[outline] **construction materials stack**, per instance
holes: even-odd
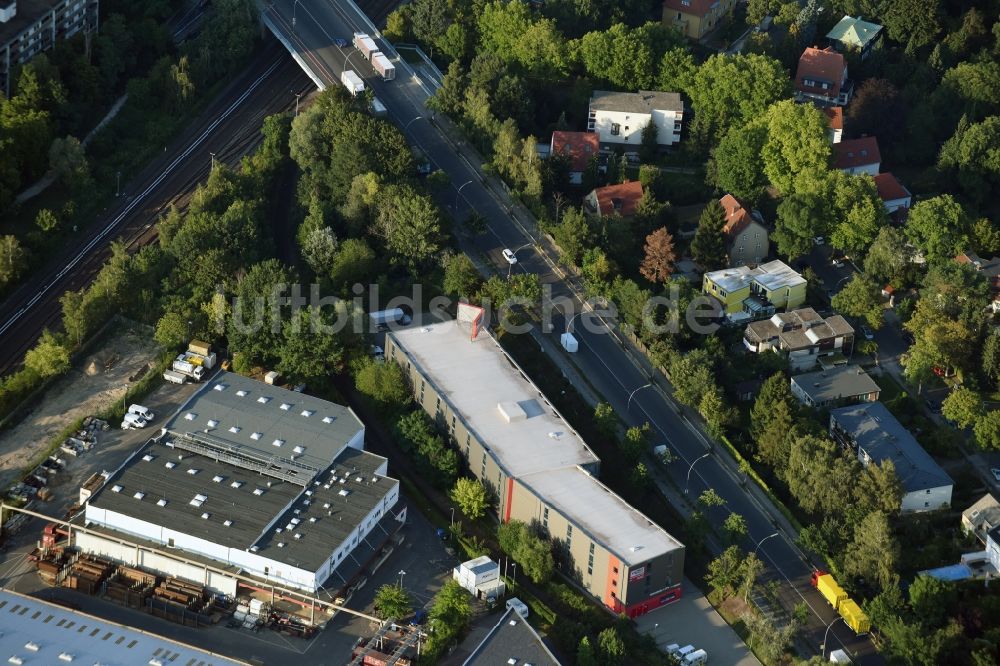
[[[153,574],[131,567],[120,565],[117,570],[106,582],[104,588],[104,596],[111,601],[130,608],[137,609],[142,608],[145,604],[145,599],[151,595],[157,583],[157,577]]]
[[[154,615],[189,626],[202,626],[210,624],[214,621],[211,612],[215,602],[203,587],[174,577],[169,577],[160,582],[145,601],[147,611]]]
[[[110,562],[96,557],[82,556],[70,565],[68,572],[61,583],[65,587],[77,590],[85,594],[91,595],[100,590],[103,583],[114,571],[114,565]]]

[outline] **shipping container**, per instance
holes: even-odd
[[[189,344],[188,351],[201,355],[206,356],[211,353],[211,347],[209,343],[198,340],[191,340]]]
[[[354,33],[353,38],[353,44],[363,55],[366,59],[370,60],[373,54],[379,52],[379,48],[373,39],[367,33]]]
[[[386,55],[380,52],[378,52],[372,55],[371,62],[374,69],[382,76],[383,80],[389,81],[395,79],[395,68]]]
[[[841,604],[839,610],[840,614],[848,625],[859,635],[866,634],[870,631],[870,620],[857,603],[850,599],[845,599]]]

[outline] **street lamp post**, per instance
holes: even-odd
[[[403,128],[403,129],[404,134],[407,130],[410,124],[414,122],[423,118],[423,116],[419,115],[417,115],[417,116],[413,118],[406,123]]]
[[[451,527],[454,527],[454,511],[455,511],[454,507],[450,507],[451,514],[450,523]]]
[[[295,98],[295,114],[294,112],[295,117],[297,117],[299,113],[299,102],[301,94],[301,92],[294,92]]]
[[[454,209],[456,218],[457,218],[459,210],[459,199],[462,189],[473,182],[471,180],[464,183],[458,187],[456,192]]]
[[[653,386],[651,382],[637,388],[630,393],[627,402],[627,408],[626,412],[630,410],[630,404],[633,397],[637,392],[644,389],[649,388]]]
[[[216,159],[216,153],[214,152],[210,152],[210,171],[214,171],[215,167]]]
[[[517,252],[529,247],[533,247],[533,243],[529,243],[521,246],[511,251],[516,261],[516,256]],[[508,279],[510,279],[511,275],[512,268],[514,264],[508,261]]]
[[[403,587],[403,578],[406,574],[405,570],[401,569],[398,573],[400,578],[399,583],[399,588],[402,589]]]
[[[686,496],[689,492],[689,488],[690,476],[694,466],[700,461],[710,455],[710,452],[707,452],[701,456],[693,461],[689,467],[686,478],[686,482],[684,492]]]
[[[516,587],[516,569],[517,563],[513,561],[512,566],[512,587]]]
[[[769,539],[779,536],[779,532],[776,532],[764,537],[759,541],[758,541],[755,548],[753,552],[755,555],[762,544]]]
[[[824,662],[826,658],[826,646],[827,638],[831,628],[837,622],[844,619],[841,615],[837,617],[827,625],[824,635],[823,641],[821,644],[821,658]]]
[[[120,191],[120,171],[116,171],[116,198],[120,196],[121,192]]]
[[[580,312],[572,317],[567,321],[566,326],[565,333],[572,333],[572,324],[576,319],[584,314],[584,312]]]

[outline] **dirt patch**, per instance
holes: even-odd
[[[67,375],[52,385],[38,404],[17,426],[0,434],[0,488],[6,488],[15,482],[24,466],[50,443],[52,439],[75,420],[90,415],[123,398],[130,381],[135,381],[155,359],[158,350],[155,344],[148,338],[131,331],[122,331],[111,338],[98,350],[78,363]]]

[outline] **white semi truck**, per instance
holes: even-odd
[[[365,90],[364,81],[352,70],[345,70],[341,77],[341,83],[345,86],[352,96],[356,96]]]

